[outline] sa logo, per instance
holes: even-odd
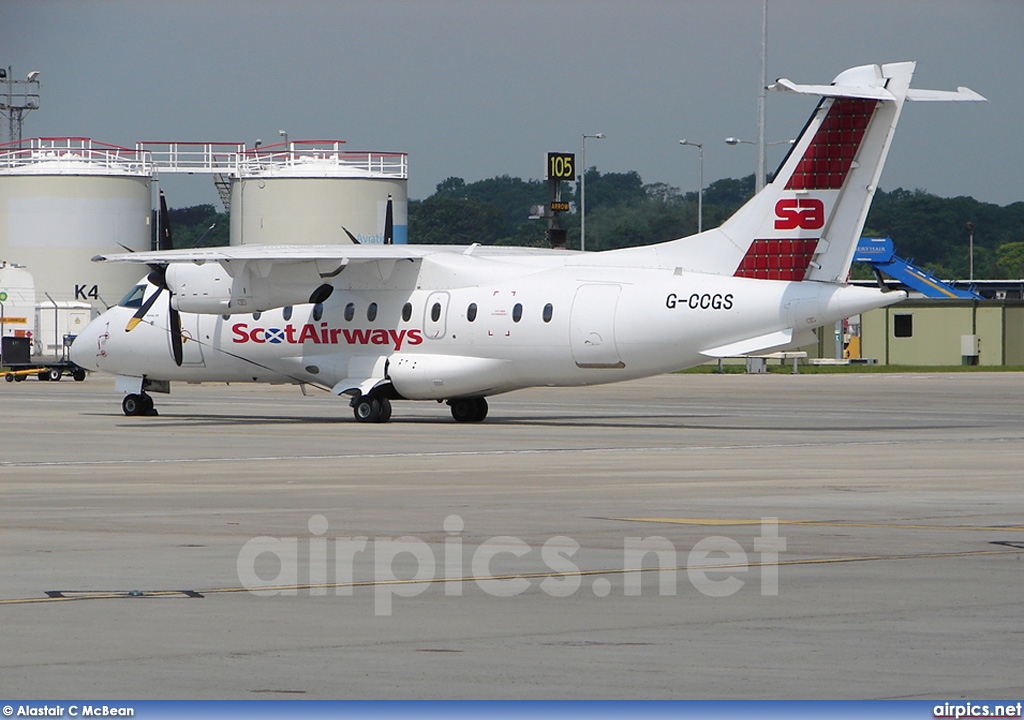
[[[825,221],[824,203],[820,200],[815,198],[789,198],[779,200],[775,207],[776,219],[773,227],[778,230],[792,230],[796,229],[815,230],[822,228]]]

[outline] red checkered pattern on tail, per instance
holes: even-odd
[[[833,102],[827,116],[816,132],[814,137],[786,186],[786,190],[822,190],[841,189],[875,109],[878,101],[852,98],[837,98]]]
[[[772,280],[799,281],[803,280],[812,257],[818,243],[818,239],[758,239],[753,242],[733,276]]]

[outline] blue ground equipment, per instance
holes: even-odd
[[[881,283],[880,272],[930,298],[983,299],[973,287],[965,289],[957,287],[936,277],[927,271],[913,265],[911,260],[906,260],[897,256],[894,250],[894,244],[892,238],[861,238],[856,250],[854,261],[870,265]]]

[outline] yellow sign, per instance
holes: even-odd
[[[29,320],[26,317],[8,316],[4,316],[3,319],[4,325],[9,324],[13,325],[16,324],[27,325]]]

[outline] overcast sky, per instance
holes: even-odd
[[[762,0],[505,0],[333,1],[287,0],[4,0],[0,5],[0,65],[13,67],[16,78],[40,70],[41,108],[26,115],[23,136],[82,136],[129,147],[139,140],[278,142],[281,128],[293,139],[342,139],[351,150],[401,151],[409,153],[409,198],[426,198],[449,175],[472,181],[503,175],[540,178],[546,151],[580,151],[581,134],[603,132],[607,139],[587,141],[587,163],[603,172],[638,171],[646,182],[665,182],[690,192],[699,184],[697,151],[677,144],[680,138],[705,143],[704,183],[754,172],[754,147],[724,145],[726,135],[756,140]],[[1001,205],[1024,200],[1024,3],[1017,0],[768,0],[768,77],[824,84],[850,65],[917,60],[914,86],[935,90],[968,86],[989,98],[989,103],[908,103],[880,187],[920,188],[942,196],[968,195]],[[815,104],[812,98],[768,93],[767,139],[789,139],[798,132]],[[209,177],[192,177],[173,185],[172,206],[218,201]],[[769,166],[773,170],[784,150],[771,147]]]

